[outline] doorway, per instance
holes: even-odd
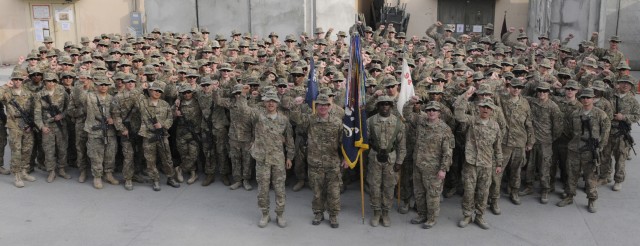
[[[495,0],[438,0],[438,19],[444,24],[442,25],[453,27],[455,34],[459,35],[464,33],[466,34],[474,32],[475,33],[482,33],[484,26],[488,23],[494,23],[495,5]]]

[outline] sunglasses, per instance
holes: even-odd
[[[295,77],[304,77],[304,75],[302,74],[294,74]]]
[[[97,86],[109,86],[109,84],[100,84]]]
[[[525,86],[512,86],[513,89],[520,89],[520,90],[525,88],[523,87]]]
[[[125,84],[134,83],[136,82],[134,81],[124,81]]]
[[[287,85],[278,85],[277,88],[287,88]]]
[[[181,92],[181,94],[190,94],[193,92],[191,91],[184,91],[186,92]]]
[[[537,90],[538,93],[550,93],[550,91],[548,90]]]
[[[573,88],[565,88],[565,90],[570,91],[574,91],[578,89]]]
[[[199,86],[204,87],[208,87],[211,85],[209,84],[202,84]]]
[[[382,102],[384,103],[379,103],[379,105],[384,106],[392,106],[392,103],[386,102]]]
[[[434,109],[426,109],[426,112],[437,112],[440,110]]]

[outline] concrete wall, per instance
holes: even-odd
[[[437,16],[438,0],[401,0],[401,3],[407,3],[407,11],[410,15],[409,25],[407,31],[407,35],[411,36],[415,35],[419,37],[425,36],[425,32],[428,27],[437,21]],[[496,0],[495,7],[495,12],[494,23],[496,36],[499,36],[504,17],[505,9],[507,12],[507,25],[517,27],[527,27],[528,18],[529,0]],[[387,0],[387,2],[395,3],[396,2]]]
[[[618,35],[624,42],[619,45],[622,52],[629,58],[630,66],[635,70],[640,69],[640,55],[638,51],[640,48],[640,26],[637,24],[640,23],[640,2],[636,0],[609,0],[606,5],[604,13],[606,21],[605,30],[601,34],[600,46],[604,47],[608,47],[608,38],[614,35]],[[620,10],[618,13],[618,2],[620,5]]]
[[[155,28],[159,28],[164,31],[179,32],[188,32],[190,28],[196,26],[196,17],[195,0],[165,1],[148,1],[144,1],[145,10],[146,26],[147,32],[149,32]]]
[[[91,38],[102,33],[123,33],[128,31],[129,21],[129,13],[135,9],[133,0],[82,0],[73,2],[74,18],[71,35],[66,34],[59,40],[55,38],[56,32],[52,33],[57,44],[62,44],[66,41],[79,42],[80,37],[87,36]],[[37,4],[68,4],[63,0],[1,0],[0,15],[2,17],[0,24],[0,63],[12,63],[16,62],[19,56],[25,55],[32,49],[36,48],[42,44],[35,41],[34,34],[30,3]],[[143,7],[139,10],[143,11]]]

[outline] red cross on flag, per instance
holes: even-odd
[[[403,107],[407,101],[409,101],[415,94],[413,85],[410,71],[406,59],[403,59],[401,79],[401,83],[400,92],[398,96],[397,104],[398,110],[401,116],[402,116]]]

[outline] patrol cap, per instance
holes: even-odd
[[[492,110],[496,109],[497,106],[496,106],[491,98],[483,98],[478,104],[478,106],[483,107],[488,107],[492,109]]]
[[[184,85],[180,87],[179,92],[180,93],[193,92],[194,90],[191,86],[187,84],[188,85]]]
[[[578,97],[579,98],[591,98],[595,97],[595,94],[593,89],[591,88],[586,88],[584,89],[583,89]]]
[[[144,68],[144,75],[150,75],[157,74],[155,67],[152,65],[146,65]]]
[[[329,105],[330,103],[329,99],[329,95],[327,94],[320,93],[317,97],[315,101],[316,104],[319,105]]]
[[[232,94],[241,93],[243,88],[243,84],[235,84],[232,89]]]
[[[621,61],[616,68],[618,70],[631,70],[631,69],[627,63],[623,61]]]
[[[489,94],[492,95],[494,94],[491,88],[488,84],[481,84],[479,87],[478,91],[476,91],[476,94],[479,95]]]
[[[202,77],[199,82],[201,82],[198,84],[203,85],[211,85],[213,82],[211,78],[206,76],[204,77]]]
[[[113,75],[112,79],[115,80],[124,80],[125,73],[120,71],[118,72],[117,72]]]
[[[619,43],[623,41],[619,38],[620,37],[613,35],[615,36],[610,36],[612,37],[608,40],[611,42],[614,42]]]
[[[540,66],[548,69],[551,69],[552,67],[550,60],[549,60],[545,58],[545,59],[542,60],[540,64]]]
[[[375,71],[382,71],[382,69],[380,65],[381,64],[374,63],[376,64],[373,64],[369,70],[370,74],[371,73]]]
[[[429,94],[444,94],[443,88],[442,87],[433,85],[433,87],[432,85],[428,91]]]
[[[446,72],[454,72],[454,66],[452,64],[446,63],[448,64],[445,64],[443,68],[442,67],[441,71]]]
[[[435,110],[440,111],[441,109],[438,103],[434,101],[431,101],[426,105],[425,110]]]
[[[381,103],[390,103],[392,106],[394,102],[392,98],[388,96],[384,95],[379,97],[378,98],[376,102],[376,105],[379,105]]]
[[[446,81],[446,78],[444,74],[440,72],[437,72],[432,79],[433,79],[434,82],[441,81]]]
[[[279,37],[277,33],[275,32],[271,32],[268,36],[269,38],[274,37]]]
[[[333,96],[337,95],[331,90],[333,89],[327,87],[323,88],[319,91],[319,94],[324,94],[328,96]]]
[[[258,78],[254,76],[251,76],[245,79],[247,85],[254,86],[258,86],[260,85],[259,80]]]
[[[278,103],[280,103],[280,100],[276,92],[272,91],[268,91],[263,95],[262,100],[262,101],[266,102],[267,101],[274,101]]]
[[[581,89],[581,88],[580,84],[577,81],[573,80],[568,80],[566,84],[565,84],[563,88],[569,88],[577,90]]]
[[[503,74],[503,77],[510,80],[511,79],[515,77],[515,75],[511,72],[507,72]]]
[[[585,57],[582,63],[583,66],[588,66],[593,68],[597,68],[598,67],[596,62],[595,59],[594,59],[590,57],[586,57],[586,59]]]
[[[527,71],[525,66],[522,64],[517,64],[513,69],[514,74],[516,72],[521,72],[528,73],[528,71]]]
[[[550,91],[551,89],[551,85],[549,83],[545,82],[540,82],[536,88],[536,90],[541,91]]]
[[[518,78],[513,78],[509,83],[511,87],[524,87],[524,84],[522,80]]]
[[[44,75],[42,71],[41,72],[40,68],[36,67],[30,67],[27,69],[28,71],[29,76],[33,75],[38,74]]]
[[[375,78],[373,78],[369,77],[368,79],[367,77],[366,83],[366,87],[375,87],[377,86],[377,82]]]
[[[228,63],[223,63],[221,64],[220,65],[219,70],[224,71],[232,71],[231,65]]]
[[[636,83],[636,80],[632,77],[628,75],[624,75],[619,78],[618,77],[617,83],[627,83],[635,87]]]
[[[105,85],[109,86],[113,84],[106,76],[97,76],[95,82],[95,84],[99,86],[101,85]]]
[[[53,43],[53,38],[49,36],[45,37],[44,38],[43,44],[44,43]]]
[[[13,71],[11,75],[11,80],[24,80],[24,74],[22,72],[18,71]]]
[[[323,28],[321,27],[319,27],[315,29],[314,34],[317,34],[324,33]]]
[[[483,80],[484,78],[484,76],[482,72],[475,72],[473,75],[473,79],[474,81],[479,80]]]
[[[124,82],[134,82],[138,81],[136,79],[136,75],[132,74],[126,74],[123,79]]]
[[[385,87],[389,87],[393,86],[398,85],[401,83],[394,78],[396,77],[388,77],[386,78],[385,78],[383,83]]]
[[[591,88],[595,91],[601,91],[603,92],[607,90],[605,82],[604,82],[601,80],[595,80],[593,83]]]
[[[517,38],[517,40],[524,39],[528,39],[528,35],[527,37],[526,33],[520,33]]]
[[[304,73],[301,67],[294,67],[289,73],[293,75],[304,75]]]
[[[164,93],[164,89],[157,84],[159,83],[154,83],[154,85],[149,88],[149,90],[156,91],[161,92],[159,93]]]
[[[494,29],[494,25],[491,23],[489,23],[483,28],[493,30]]]

